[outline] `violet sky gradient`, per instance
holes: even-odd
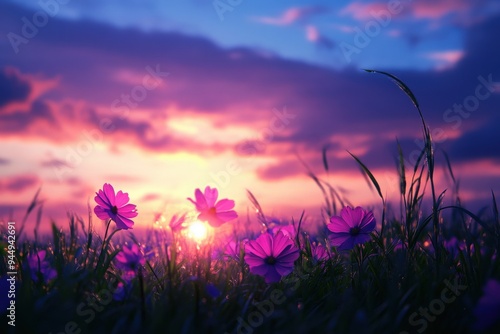
[[[345,190],[353,205],[377,205],[377,195],[369,188],[346,149],[358,156],[376,175],[389,199],[397,202],[397,180],[395,175],[396,137],[401,142],[408,162],[419,148],[421,129],[418,116],[407,97],[388,79],[363,72],[363,67],[391,72],[406,82],[414,91],[437,142],[439,189],[453,188],[445,174],[442,150],[447,152],[460,182],[462,200],[475,210],[490,204],[492,189],[500,197],[500,43],[500,4],[494,0],[400,1],[400,11],[383,26],[375,20],[373,13],[388,12],[388,1],[278,1],[243,1],[220,17],[211,1],[195,0],[167,4],[159,0],[122,0],[118,1],[72,1],[47,8],[53,16],[45,15],[40,3],[31,1],[5,1],[0,4],[0,219],[21,218],[36,190],[42,186],[45,219],[64,219],[67,211],[85,214],[95,192],[106,182],[130,194],[131,203],[139,205],[136,226],[148,226],[159,212],[168,216],[192,208],[185,198],[208,184],[218,187],[221,198],[234,199],[242,218],[250,205],[244,189],[251,189],[268,213],[288,217],[306,209],[309,216],[318,217],[322,202],[319,190],[307,177],[297,155],[321,174],[321,148],[328,144],[331,170],[330,181]],[[359,33],[377,25],[363,45],[356,43]],[[22,27],[35,18],[41,26],[34,32]],[[346,44],[357,47],[349,62],[345,56]],[[139,100],[120,101],[122,96],[131,94]],[[454,104],[466,104],[462,111],[454,110]],[[160,72],[159,81],[150,76],[155,70]]]

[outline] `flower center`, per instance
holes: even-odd
[[[276,259],[272,256],[269,256],[265,258],[264,261],[266,264],[270,265],[274,265],[276,263]]]
[[[216,209],[215,207],[211,207],[210,209],[209,207],[208,214],[210,215],[214,215],[215,217],[216,213]]]
[[[351,236],[355,236],[359,234],[360,230],[360,228],[358,227],[352,227],[354,228],[350,228],[349,232]]]
[[[111,211],[113,214],[117,214],[118,210],[117,206],[113,206],[111,209]]]

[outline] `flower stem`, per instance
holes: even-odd
[[[101,246],[101,249],[97,265],[96,264],[96,269],[100,264],[102,259],[105,243],[106,245],[106,240],[109,229],[110,223],[111,223],[111,219],[109,219],[107,223],[105,234],[103,240],[103,242]]]

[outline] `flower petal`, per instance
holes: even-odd
[[[265,264],[264,260],[265,259],[261,257],[252,253],[247,253],[244,258],[245,262],[251,267],[258,266]]]
[[[132,227],[134,224],[134,223],[131,219],[124,217],[123,217],[120,215],[116,215],[114,220],[116,224],[118,229],[132,229]]]
[[[208,209],[208,207],[206,199],[200,189],[196,189],[195,192],[195,197],[196,201],[194,202],[191,200],[196,206],[197,210],[200,211]]]
[[[111,208],[112,206],[110,203],[109,199],[106,196],[102,190],[98,190],[100,191],[96,192],[96,197],[95,195],[94,199],[96,202],[98,204],[104,207],[108,207]]]
[[[276,270],[274,267],[275,266],[270,266],[269,270],[268,271],[265,275],[265,282],[269,284],[270,283],[275,283],[280,281],[281,280],[281,276]]]
[[[121,190],[116,194],[115,199],[115,205],[118,207],[122,207],[129,202],[129,198],[128,193],[123,193]]]
[[[274,266],[275,270],[282,276],[285,276],[289,274],[293,271],[293,262],[291,266],[283,264],[284,263],[276,263]]]
[[[330,219],[330,224],[327,224],[327,228],[332,232],[339,233],[345,233],[350,231],[351,226],[348,224],[346,222],[342,217],[336,216],[332,216]]]
[[[218,212],[227,211],[228,211],[234,208],[235,204],[234,200],[224,199],[222,199],[216,203],[215,206],[215,207]]]
[[[292,263],[295,261],[299,258],[299,252],[298,248],[293,245],[293,247],[289,250],[288,251],[283,253],[278,257],[277,258],[280,263],[286,263],[290,262]]]
[[[329,235],[329,239],[332,244],[332,245],[337,247],[344,243],[346,240],[352,238],[352,236],[348,233],[332,233]]]
[[[136,205],[130,204],[125,205],[125,206],[118,209],[118,214],[125,217],[129,218],[133,218],[137,216],[138,214],[138,212],[136,210]]]
[[[102,220],[106,220],[111,218],[109,209],[106,209],[98,205],[94,208],[94,212],[98,218]]]
[[[266,243],[270,242],[267,238],[266,239],[262,238],[261,239],[262,235],[256,240],[255,240],[248,242],[245,246],[245,252],[246,254],[250,254],[252,253],[262,258],[263,259],[266,257],[271,255],[271,251],[270,250],[271,246]]]
[[[216,214],[217,218],[223,221],[223,222],[227,222],[232,220],[238,218],[236,211],[232,210],[231,211],[221,212],[217,212]]]
[[[369,241],[371,238],[370,234],[366,233],[361,233],[357,235],[353,238],[353,240],[354,244],[363,244]]]
[[[271,268],[272,266],[264,263],[263,264],[251,267],[250,270],[251,273],[258,275],[265,276]]]
[[[367,233],[368,233],[374,230],[376,226],[376,221],[374,217],[373,212],[369,211],[370,212],[365,212],[365,214],[362,219],[360,223],[360,228],[362,232]]]
[[[111,205],[112,206],[116,205],[115,202],[115,192],[113,186],[107,183],[106,182],[103,186],[103,190]]]
[[[339,251],[350,250],[354,248],[355,244],[355,238],[351,238],[353,237],[347,239],[338,247],[337,248]]]
[[[290,247],[293,243],[290,239],[283,234],[283,232],[279,231],[280,232],[276,233],[273,239],[273,245],[272,256],[277,257],[284,251],[286,247]]]
[[[355,227],[359,226],[359,222],[360,223],[363,216],[363,209],[360,207],[355,207],[357,208],[353,209],[350,207],[346,206],[341,211],[341,216],[344,221],[351,227]]]
[[[214,207],[218,197],[218,191],[216,188],[212,188],[208,186],[205,189],[204,193],[207,205],[209,208]]]

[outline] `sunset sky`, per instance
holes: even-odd
[[[321,193],[307,174],[298,156],[322,177],[321,148],[329,145],[330,182],[342,190],[354,205],[379,205],[377,194],[368,187],[349,151],[358,156],[374,173],[388,199],[397,204],[396,139],[402,144],[406,161],[411,163],[420,146],[422,130],[418,115],[408,98],[388,79],[362,71],[363,67],[391,72],[406,82],[418,98],[436,143],[438,190],[449,188],[448,203],[452,200],[451,183],[444,173],[443,149],[450,157],[465,206],[475,210],[491,204],[491,190],[500,198],[500,4],[497,0],[341,1],[215,1],[209,0],[165,1],[156,0],[22,1],[1,1],[0,12],[0,220],[21,218],[39,186],[44,204],[43,224],[53,219],[63,226],[67,211],[86,214],[88,201],[92,207],[94,194],[106,181],[129,193],[131,202],[138,205],[137,227],[150,225],[158,213],[169,215],[193,208],[185,197],[192,197],[195,189],[216,185],[222,198],[233,198],[243,222],[250,206],[245,189],[253,191],[267,213],[281,217],[298,216],[304,208],[310,217],[318,217],[322,203]]]

